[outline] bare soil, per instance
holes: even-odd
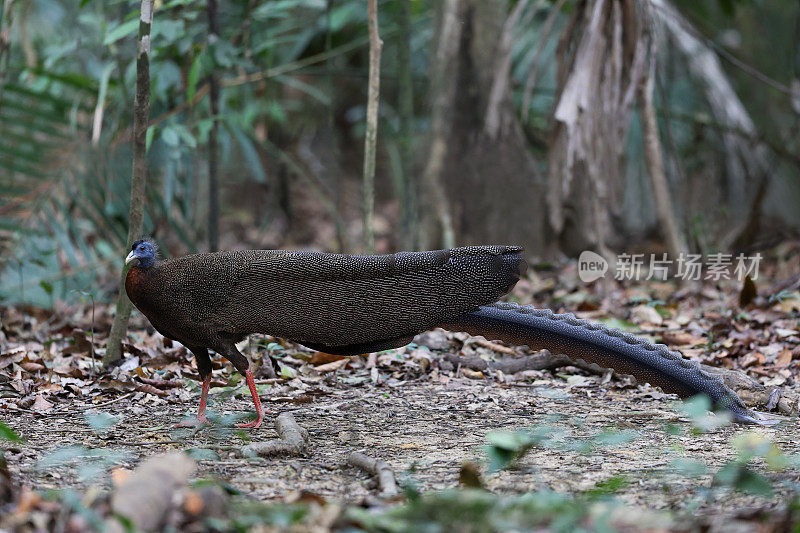
[[[210,426],[195,432],[171,428],[185,416],[193,416],[199,394],[184,389],[166,399],[141,392],[126,393],[105,404],[93,405],[78,398],[57,405],[45,415],[28,410],[3,409],[2,419],[25,439],[25,444],[12,446],[6,453],[13,479],[37,490],[108,483],[108,473],[93,481],[79,481],[76,469],[64,466],[43,469],[37,463],[47,454],[70,445],[123,451],[129,457],[118,464],[131,469],[144,458],[166,450],[213,449],[219,458],[200,459],[197,476],[222,478],[247,496],[257,500],[280,500],[300,489],[336,501],[360,502],[376,490],[366,474],[344,464],[348,454],[357,449],[390,463],[402,482],[413,482],[422,491],[456,487],[463,463],[485,461],[486,433],[495,430],[523,430],[545,423],[563,431],[565,441],[589,438],[607,429],[636,431],[636,440],[615,447],[596,447],[584,453],[553,448],[534,448],[513,468],[493,474],[482,470],[487,489],[501,493],[518,493],[545,488],[570,493],[586,491],[615,476],[624,476],[629,483],[616,493],[625,503],[649,509],[708,516],[711,522],[731,527],[740,515],[782,508],[791,487],[780,488],[769,498],[727,492],[708,500],[703,491],[712,482],[709,474],[694,478],[676,474],[669,465],[677,457],[705,462],[713,472],[736,455],[730,438],[747,431],[769,436],[788,454],[800,454],[800,429],[793,419],[775,428],[733,426],[700,435],[691,432],[689,423],[671,407],[674,398],[649,387],[631,386],[625,378],[603,383],[603,376],[590,376],[570,367],[559,372],[528,372],[513,377],[474,379],[462,378],[457,369],[451,372],[434,371],[405,379],[392,366],[392,361],[408,360],[408,348],[386,354],[376,370],[366,368],[366,358],[355,358],[350,368],[321,375],[307,374],[271,385],[261,394],[267,411],[291,411],[299,424],[310,432],[310,448],[307,456],[269,459],[241,457],[237,449],[254,440],[277,438],[270,415],[260,429],[243,431]],[[210,408],[222,415],[245,413],[251,406],[247,388],[241,385],[233,396],[217,397],[222,389],[212,389]],[[98,435],[87,423],[84,414],[97,409],[122,417],[118,424]],[[782,475],[787,483],[797,483],[797,472]]]

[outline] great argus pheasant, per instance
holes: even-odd
[[[683,397],[705,393],[718,407],[728,410],[737,422],[760,422],[719,378],[667,348],[566,314],[553,314],[550,310],[495,302],[512,289],[527,268],[520,246],[475,246],[424,252],[404,252],[387,255],[350,255],[274,250],[229,251],[190,255],[160,261],[154,241],[143,239],[135,242],[125,261],[131,265],[125,281],[128,296],[159,333],[184,345],[194,354],[203,386],[197,420],[204,423],[212,367],[209,349],[225,357],[245,377],[256,409],[256,419],[241,426],[258,428],[265,416],[248,361],[235,345],[255,332],[289,339],[316,350],[341,355],[354,355],[404,346],[420,333],[438,327],[550,351],[629,374]]]

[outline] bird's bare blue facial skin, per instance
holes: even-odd
[[[130,253],[126,259],[126,263],[131,262],[134,258],[138,260],[139,266],[143,268],[148,268],[153,265],[156,252],[154,245],[146,240],[139,240],[133,243]]]

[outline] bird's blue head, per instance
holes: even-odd
[[[140,268],[150,268],[155,262],[157,255],[157,247],[155,243],[147,239],[142,239],[134,242],[128,255],[125,261],[126,265],[137,259]]]

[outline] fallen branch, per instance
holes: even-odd
[[[596,366],[573,360],[562,354],[555,355],[546,350],[542,350],[538,353],[522,357],[509,358],[499,361],[487,361],[477,356],[465,356],[457,354],[445,354],[443,358],[450,363],[475,370],[484,371],[500,371],[507,375],[528,370],[550,370],[567,366],[573,366],[601,376],[606,371]]]
[[[132,383],[134,389],[137,391],[146,393],[156,395],[163,398],[169,396],[169,393],[154,386],[144,383],[140,383],[134,380]]]
[[[775,410],[783,414],[791,414],[797,412],[800,402],[798,395],[782,389],[768,388],[758,381],[742,371],[702,365],[703,370],[719,375],[727,386],[733,390],[748,405],[765,405],[770,411]]]
[[[290,413],[286,412],[279,415],[275,421],[275,426],[280,438],[261,442],[255,442],[241,448],[241,455],[246,456],[257,456],[266,457],[276,455],[302,455],[307,451],[308,445],[308,431],[304,428],[300,427]]]
[[[385,462],[379,459],[373,458],[359,452],[352,452],[347,459],[347,463],[375,476],[376,477],[380,496],[384,498],[390,498],[398,495],[398,489],[393,469]]]
[[[497,352],[515,356],[517,355],[516,349],[506,346],[487,340],[479,337],[471,339],[473,343],[480,346],[491,350]]]

